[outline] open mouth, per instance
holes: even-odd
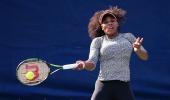
[[[114,27],[108,27],[108,29],[114,29]]]

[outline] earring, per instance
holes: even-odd
[[[104,30],[104,29],[101,25],[101,29]]]

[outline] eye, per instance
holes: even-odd
[[[112,20],[109,21],[111,22],[116,22],[116,19],[112,19]]]
[[[115,19],[110,19],[112,20],[107,20],[103,21],[103,25],[104,24],[112,23],[118,21]]]

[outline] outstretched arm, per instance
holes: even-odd
[[[94,39],[93,38],[90,48],[89,56],[88,60],[85,61],[79,60],[75,62],[78,64],[78,67],[75,69],[80,70],[85,69],[91,71],[95,69],[98,59],[99,55],[99,51],[101,46],[101,39],[103,38],[99,37]]]
[[[94,66],[93,62],[89,61],[84,61],[78,60],[80,61],[76,61],[76,62],[78,65],[76,69],[78,70],[82,70],[85,69],[89,71],[91,71],[95,68],[95,64]]]

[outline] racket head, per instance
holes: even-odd
[[[32,86],[37,85],[44,81],[48,76],[50,72],[50,68],[49,68],[47,63],[46,62],[46,61],[36,58],[29,58],[31,59],[27,59],[23,61],[17,66],[16,73],[17,78],[21,83],[25,85]]]

